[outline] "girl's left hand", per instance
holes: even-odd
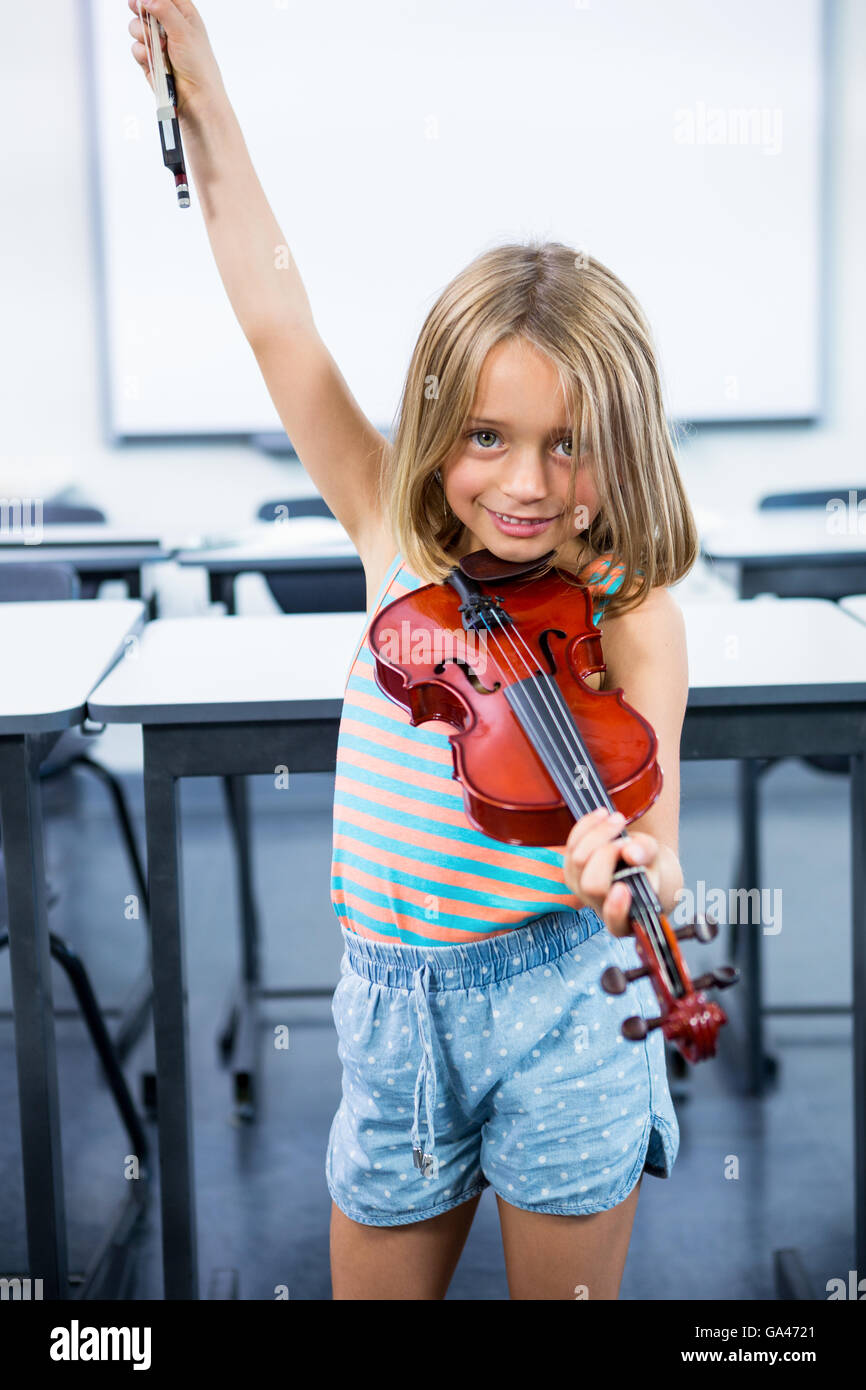
[[[612,815],[602,808],[578,819],[569,835],[565,848],[563,868],[566,885],[587,905],[596,911],[612,934],[622,936],[629,934],[628,916],[632,898],[631,889],[623,882],[612,885],[612,876],[620,857],[630,864],[642,864],[657,897],[660,892],[661,873],[659,843],[651,834],[635,831],[629,833],[626,839],[622,839],[623,817]]]

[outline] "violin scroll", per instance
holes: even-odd
[[[663,913],[658,915],[668,950],[661,953],[650,944],[644,924],[635,916],[631,922],[642,966],[624,972],[618,967],[609,967],[601,977],[601,986],[608,994],[621,994],[635,980],[650,976],[663,1012],[655,1017],[631,1016],[624,1021],[621,1030],[624,1037],[632,1041],[641,1041],[653,1030],[660,1027],[666,1039],[674,1043],[687,1061],[696,1062],[715,1055],[717,1033],[727,1019],[720,1006],[707,998],[703,991],[710,988],[727,989],[739,980],[739,971],[733,966],[719,966],[692,980],[679,953],[678,940],[695,939],[705,944],[714,939],[718,931],[718,923],[710,916],[697,916],[693,921],[673,930]]]

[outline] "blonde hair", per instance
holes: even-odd
[[[623,584],[607,603],[608,616],[636,607],[655,585],[672,585],[689,572],[699,554],[696,525],[679,472],[662,401],[662,387],[648,324],[634,296],[605,265],[558,242],[533,242],[496,247],[478,256],[444,289],[428,313],[411,358],[386,464],[380,475],[380,507],[399,550],[410,570],[426,582],[443,582],[455,561],[447,549],[458,541],[464,525],[448,508],[438,471],[454,449],[471,414],[482,365],[490,349],[506,338],[524,339],[546,354],[556,367],[572,424],[572,458],[567,514],[572,515],[580,449],[587,448],[600,508],[590,527],[559,545],[546,566],[576,575],[585,566],[610,554],[624,566]]]

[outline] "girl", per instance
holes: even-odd
[[[448,734],[435,722],[417,725],[377,688],[365,632],[349,670],[338,746],[331,895],[346,946],[333,1010],[344,1088],[326,1148],[334,1298],[443,1299],[484,1187],[495,1189],[512,1299],[616,1299],[643,1172],[668,1176],[680,1142],[659,1030],[627,1044],[619,1029],[627,1014],[658,1012],[646,979],[620,997],[604,995],[598,982],[606,966],[639,963],[627,930],[629,888],[610,885],[618,857],[643,864],[666,913],[683,883],[678,857],[678,751],[688,685],[683,620],[669,590],[696,561],[696,530],[674,458],[649,329],[634,297],[605,266],[560,244],[505,245],[480,256],[443,291],[427,317],[411,360],[393,440],[390,444],[363,415],[318,334],[297,267],[275,269],[274,251],[286,244],[258,182],[199,15],[190,0],[146,0],[166,32],[186,150],[222,281],[296,452],[362,556],[369,613],[423,583],[441,582],[457,558],[482,547],[511,562],[553,554],[551,564],[594,590],[596,623],[603,621],[605,670],[589,680],[597,688],[619,688],[656,730],[665,787],[623,842],[623,817],[596,811],[577,820],[564,846],[516,847],[475,832],[465,816]],[[130,23],[135,60],[146,66],[140,20]]]

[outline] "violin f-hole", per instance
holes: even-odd
[[[542,632],[539,638],[539,644],[548,662],[549,670],[549,675],[555,675],[557,669],[555,660],[552,652],[550,648],[549,640],[550,636],[556,636],[560,638],[565,639],[567,635],[564,631],[557,629],[547,629]]]
[[[491,694],[500,689],[501,682],[497,681],[492,688],[484,686],[472,668],[466,662],[450,656],[434,667],[434,674],[442,674],[449,663],[455,664],[463,670],[464,675],[478,694]]]

